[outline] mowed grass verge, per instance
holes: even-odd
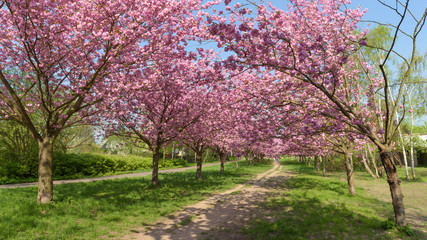
[[[219,166],[204,167],[202,173],[204,179],[200,181],[196,180],[194,169],[178,173],[160,174],[159,178],[161,184],[158,188],[151,185],[151,176],[140,178],[132,178],[84,183],[58,185],[54,187],[54,202],[46,205],[36,204],[37,188],[33,187],[14,189],[0,189],[0,239],[94,239],[102,237],[108,239],[128,234],[132,228],[150,224],[160,217],[167,215],[179,209],[183,206],[202,200],[213,194],[229,189],[252,178],[257,174],[266,171],[271,168],[271,163],[252,165],[247,167],[242,165],[236,170],[234,163],[225,164],[225,175],[220,175]]]
[[[258,211],[262,213],[255,218],[243,231],[250,239],[427,239],[424,230],[425,222],[411,228],[417,235],[410,237],[396,230],[387,230],[383,228],[384,222],[390,217],[394,216],[388,186],[384,179],[376,180],[362,172],[356,172],[357,196],[351,196],[348,192],[344,172],[328,173],[328,177],[324,177],[312,167],[307,167],[303,164],[288,160],[283,163],[285,171],[292,171],[296,177],[284,180],[282,187],[264,202],[260,204]],[[407,217],[411,218],[410,212],[422,208],[418,213],[426,217],[425,205],[427,194],[425,187],[418,184],[425,184],[423,177],[427,172],[426,168],[418,168],[420,180],[413,182],[402,182],[402,186],[405,196],[405,202],[407,210]],[[379,189],[383,189],[384,193],[375,193]],[[413,196],[418,198],[418,202],[413,200]],[[418,219],[408,219],[413,221]]]

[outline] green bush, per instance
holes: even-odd
[[[66,154],[57,152],[54,157],[54,177],[72,177],[76,175],[81,176],[94,176],[117,172],[132,171],[140,169],[149,169],[152,165],[146,158],[134,156],[105,155],[101,154],[91,154],[87,153],[83,154]]]
[[[37,178],[37,170],[38,160],[37,151],[33,154],[29,154],[23,159],[19,159],[16,154],[8,151],[0,152],[0,177],[3,179],[10,179],[33,178]]]
[[[184,166],[188,163],[183,159],[179,158],[174,158],[176,159],[169,159],[165,162],[169,162],[172,163],[172,166]]]
[[[132,155],[128,156],[101,154],[96,154],[88,153],[80,154],[72,153],[54,152],[53,168],[54,178],[57,179],[67,179],[80,178],[90,176],[100,176],[113,173],[140,170],[148,170],[152,168],[152,158]],[[37,179],[38,163],[37,154],[30,159],[26,161],[26,164],[22,164],[8,156],[4,154],[0,156],[0,184],[33,181]],[[159,167],[162,168],[171,168],[175,167],[186,166],[187,162],[183,159],[179,158],[167,159],[163,162],[160,158]],[[3,159],[9,159],[7,161]]]

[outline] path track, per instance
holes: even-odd
[[[283,181],[285,177],[290,177],[289,173],[283,172],[282,167],[275,163],[273,168],[266,172],[258,175],[256,179],[247,182],[239,185],[233,189],[213,196],[205,200],[192,205],[188,206],[172,215],[161,219],[154,224],[150,226],[141,227],[137,229],[132,229],[130,234],[119,239],[165,240],[212,239],[245,239],[240,230],[253,216],[258,203],[262,202],[267,197],[269,193],[276,191],[274,184]]]
[[[133,173],[117,175],[91,178],[81,179],[61,180],[57,180],[53,181],[54,186],[55,185],[64,184],[76,183],[87,182],[91,182],[104,180],[119,179],[124,178],[141,177],[145,176],[150,175],[152,174],[151,170],[150,172],[145,172]],[[0,188],[20,188],[33,186],[37,186],[38,184],[37,182],[34,182],[30,183],[24,183],[12,184],[0,185]],[[193,166],[189,167],[179,168],[163,170],[159,171],[159,173],[170,173],[186,171],[187,170],[196,168],[196,166]],[[210,163],[202,165],[205,166],[203,167],[215,165],[219,165],[221,163]]]

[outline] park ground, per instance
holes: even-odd
[[[204,168],[202,181],[195,180],[195,170],[165,174],[161,174],[161,186],[157,188],[151,186],[149,177],[130,178],[84,183],[67,184],[55,186],[54,204],[40,205],[35,204],[36,187],[12,189],[0,189],[0,239],[256,239],[427,239],[427,190],[427,168],[417,168],[418,180],[409,182],[402,181],[407,218],[410,225],[409,232],[416,234],[410,237],[396,230],[384,228],[387,219],[393,216],[391,202],[387,184],[384,179],[375,180],[363,172],[356,172],[357,196],[348,195],[344,172],[330,172],[326,178],[313,168],[288,159],[279,166],[268,163],[245,166],[242,162],[236,170],[234,163],[226,164],[225,174],[221,175],[217,165]]]

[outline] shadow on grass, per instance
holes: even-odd
[[[55,187],[55,202],[62,202],[67,201],[71,198],[83,200],[88,199],[101,202],[107,202],[111,205],[121,208],[143,202],[152,202],[158,205],[165,201],[179,201],[183,199],[182,197],[205,192],[217,189],[224,183],[224,179],[238,183],[243,182],[239,180],[244,174],[226,172],[223,177],[215,170],[207,170],[203,172],[204,179],[201,181],[195,179],[195,172],[186,172],[162,174],[159,177],[160,184],[158,187],[151,185],[151,176],[142,178],[130,178],[118,180],[108,180],[96,182],[60,185]]]
[[[311,169],[305,169],[297,164],[286,168],[295,172],[299,170],[299,174],[295,178],[285,179],[285,186],[283,190],[260,205],[261,209],[258,217],[251,222],[248,227],[243,229],[243,233],[247,234],[249,239],[397,239],[425,239],[426,235],[417,231],[417,236],[413,238],[406,237],[401,233],[394,231],[387,231],[382,228],[382,224],[388,217],[393,216],[393,209],[391,204],[366,195],[364,190],[358,187],[356,197],[347,193],[347,183],[331,178],[324,178]]]
[[[310,190],[319,190],[317,191],[327,190],[336,192],[337,194],[344,195],[348,194],[348,189],[347,184],[343,182],[333,181],[319,181],[315,179],[307,177],[301,177],[299,178],[293,179],[287,184],[291,189]]]
[[[253,222],[250,227],[244,230],[244,233],[249,234],[252,239],[349,239],[353,238],[358,239],[373,239],[383,232],[380,227],[382,222],[375,218],[357,214],[342,205],[327,204],[314,197],[308,198],[300,198],[291,200],[283,198],[274,200],[266,204],[266,209],[272,213],[257,219]]]
[[[285,161],[284,165],[285,169],[289,169],[290,171],[297,172],[303,174],[315,176],[322,176],[322,171],[321,166],[319,170],[319,171],[312,166],[308,166],[303,163],[300,163],[295,161],[291,161],[287,160],[289,161]],[[355,170],[354,174],[357,176],[357,180],[375,180],[374,178],[365,171],[361,170]],[[344,170],[340,171],[332,171],[327,170],[326,172],[326,176],[329,177],[333,176],[334,177],[338,177],[344,179],[342,180],[346,180],[346,174]],[[378,180],[385,180],[385,177],[382,178]]]
[[[46,205],[38,205],[35,200],[37,193],[37,188],[33,187],[17,189],[0,189],[0,239],[68,239],[72,238],[93,239],[114,232],[120,232],[137,224],[142,225],[150,223],[159,217],[172,213],[181,207],[208,196],[213,192],[222,190],[230,185],[245,182],[251,175],[251,168],[227,169],[224,175],[219,174],[219,169],[208,167],[202,171],[203,181],[196,180],[195,170],[183,172],[163,174],[159,174],[160,186],[154,187],[151,183],[151,176],[140,178],[133,178],[99,181],[95,182],[58,185],[54,187],[54,202]]]

